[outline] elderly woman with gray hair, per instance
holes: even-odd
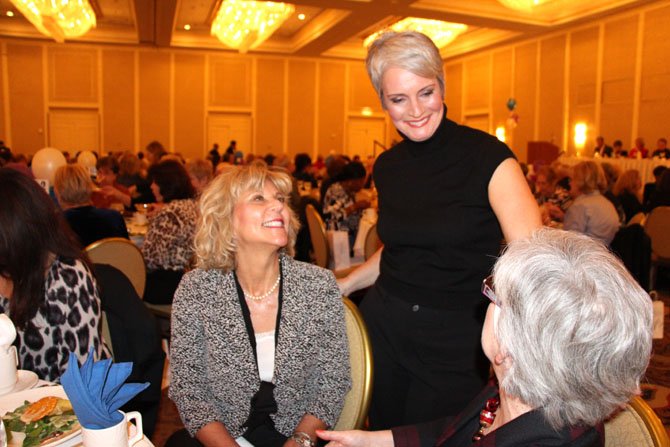
[[[482,346],[491,363],[499,385],[492,382],[455,418],[377,432],[347,431],[343,432],[319,431],[319,436],[330,441],[329,447],[390,446],[402,447],[429,446],[456,447],[467,446],[518,446],[541,445],[583,447],[604,445],[602,422],[639,392],[639,381],[647,366],[651,350],[652,312],[651,301],[618,259],[600,243],[586,236],[560,230],[539,229],[528,238],[512,242],[496,263],[492,276],[483,281],[482,291],[490,300],[481,337]]]

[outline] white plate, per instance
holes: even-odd
[[[18,379],[12,390],[4,394],[7,395],[12,394],[21,391],[32,388],[38,383],[39,377],[34,372],[26,370],[17,370],[17,377]]]
[[[24,401],[34,402],[44,397],[50,396],[54,396],[67,399],[67,396],[61,386],[50,386],[27,390],[10,394],[0,397],[0,415],[4,415],[8,412],[12,411],[19,406],[24,404]],[[67,436],[52,443],[46,444],[41,447],[53,447],[57,446],[64,447],[69,447],[77,445],[81,442],[81,430],[77,430]]]

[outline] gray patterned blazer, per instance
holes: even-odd
[[[234,438],[245,432],[241,426],[249,415],[251,399],[258,389],[260,382],[256,363],[246,330],[232,272],[196,269],[186,274],[177,289],[173,303],[170,368],[171,380],[169,395],[177,405],[181,418],[191,435],[210,422],[221,421]],[[305,413],[310,413],[332,427],[340,414],[345,396],[351,384],[347,341],[341,295],[332,272],[282,255],[281,260],[283,276],[283,300],[278,343],[275,356],[274,394],[278,405],[278,412],[272,416],[277,430],[289,437]]]

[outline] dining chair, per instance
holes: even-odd
[[[85,251],[91,261],[97,264],[107,264],[116,268],[126,275],[133,285],[139,297],[143,297],[146,283],[146,267],[142,253],[132,242],[124,238],[106,238],[97,241],[86,247]]]
[[[316,265],[324,268],[328,268],[329,252],[325,225],[321,217],[316,209],[311,203],[305,206],[305,216],[306,218],[313,250],[313,253]]]
[[[369,408],[372,390],[372,379],[373,373],[372,350],[365,323],[360,312],[355,304],[348,297],[343,297],[345,312],[345,320],[349,349],[352,384],[350,391],[346,395],[343,409],[335,426],[334,430],[342,430],[361,429],[365,425]]]
[[[645,401],[640,396],[635,396],[630,401],[619,413],[605,423],[605,447],[670,447],[670,440],[666,431],[662,423],[658,417]]]
[[[369,230],[366,236],[364,248],[364,259],[366,260],[370,258],[382,245],[381,241],[379,238],[377,230],[377,224],[374,224]]]
[[[644,227],[645,231],[651,239],[651,243],[652,253],[649,286],[650,290],[654,290],[658,266],[670,266],[670,231],[667,230],[670,228],[670,206],[663,206],[652,209],[646,220]]]
[[[643,226],[644,226],[647,215],[643,212],[639,212],[633,216],[626,224],[626,226],[630,226],[635,224],[639,224]]]
[[[329,268],[330,252],[329,246],[327,238],[325,225],[319,213],[313,205],[308,204],[305,209],[305,214],[308,226],[313,249],[314,262],[318,267]],[[336,278],[341,278],[346,276],[358,266],[354,265],[347,268],[336,270],[332,270]]]

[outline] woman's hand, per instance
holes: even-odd
[[[106,185],[101,187],[102,191],[106,197],[121,202],[125,207],[130,207],[131,203],[131,197],[112,186]]]
[[[379,267],[383,246],[372,256],[367,261],[347,275],[346,277],[337,279],[337,283],[343,295],[347,296],[353,292],[370,286],[374,283],[379,275]]]
[[[394,447],[394,442],[391,430],[377,431],[363,431],[359,430],[341,431],[337,431],[317,430],[316,432],[318,437],[325,440],[330,441],[326,446],[333,447]]]

